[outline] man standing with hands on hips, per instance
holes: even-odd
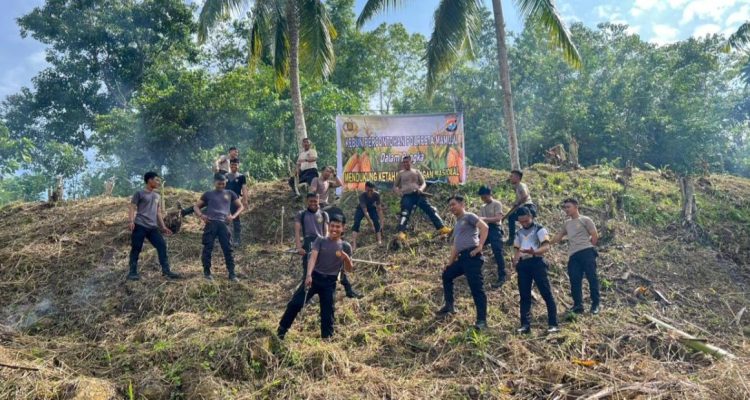
[[[461,275],[465,275],[476,307],[476,322],[474,326],[478,330],[486,329],[487,305],[486,295],[484,291],[482,269],[484,261],[482,250],[488,235],[488,226],[477,215],[465,211],[465,199],[458,194],[449,198],[449,207],[457,220],[453,230],[454,234],[454,240],[448,265],[444,269],[442,276],[445,304],[437,313],[440,317],[455,313],[454,304],[453,281]]]

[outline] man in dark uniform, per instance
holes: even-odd
[[[477,215],[465,211],[465,199],[458,194],[449,199],[450,210],[457,219],[453,230],[454,234],[454,240],[448,265],[444,269],[442,276],[445,304],[437,313],[442,316],[455,312],[454,307],[453,280],[465,274],[476,308],[476,320],[475,329],[481,330],[486,328],[487,302],[483,286],[482,268],[484,261],[482,250],[488,235],[488,226]]]
[[[230,160],[230,172],[226,174],[227,180],[227,189],[232,191],[237,194],[245,210],[248,210],[248,196],[247,179],[245,175],[239,172],[240,160],[237,158]],[[239,247],[241,244],[241,219],[238,217],[232,221],[233,226],[232,243],[234,247]],[[230,213],[236,213],[237,209],[234,203],[232,203],[230,209]]]
[[[308,193],[306,198],[307,204],[307,208],[299,212],[295,219],[295,241],[297,253],[302,256],[302,268],[303,272],[302,279],[304,280],[307,273],[308,261],[312,243],[317,239],[328,235],[329,214],[319,208],[319,196],[315,193]],[[361,298],[362,295],[354,290],[345,273],[341,274],[341,282],[345,289],[346,296],[350,298]]]
[[[503,215],[501,203],[492,197],[492,190],[482,185],[478,193],[485,204],[480,208],[480,218],[488,225],[489,231],[487,240],[491,246],[493,254],[497,267],[497,280],[491,287],[496,289],[502,287],[506,279],[505,263],[503,255],[503,246],[502,239],[503,233],[501,225]]]
[[[338,214],[331,217],[328,237],[319,237],[313,242],[304,281],[297,290],[288,304],[280,322],[277,332],[278,337],[283,340],[298,314],[310,298],[317,294],[320,301],[321,337],[325,339],[330,338],[334,332],[334,305],[337,277],[342,270],[353,271],[351,256],[352,252],[350,244],[342,239],[345,223],[344,217]]]
[[[223,252],[229,279],[234,282],[238,282],[235,272],[235,267],[231,242],[231,234],[227,225],[239,216],[244,208],[237,195],[232,191],[226,189],[227,178],[224,174],[216,173],[214,177],[215,190],[204,193],[194,207],[194,212],[205,224],[202,240],[203,247],[202,258],[205,279],[213,280],[211,273],[211,261],[213,248],[217,237]],[[230,213],[230,204],[235,204],[236,212]],[[201,212],[201,208],[205,206],[205,213]]]

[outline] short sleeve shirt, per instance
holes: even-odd
[[[521,228],[517,233],[514,244],[514,247],[521,249],[532,249],[537,250],[541,247],[543,243],[549,241],[549,234],[546,228],[537,225],[533,225],[528,228]],[[532,256],[527,254],[522,254],[521,259],[529,258]]]
[[[214,191],[205,192],[201,197],[201,201],[203,201],[206,206],[206,210],[204,214],[208,217],[209,220],[216,221],[225,221],[230,212],[230,205],[239,198],[237,194],[229,190],[220,190],[222,191],[212,190]]]
[[[515,184],[516,202],[518,202],[524,195],[528,195],[526,201],[522,204],[532,204],[533,202],[530,193],[526,184],[522,182],[519,182],[516,186]]]
[[[310,192],[318,194],[320,203],[328,204],[330,183],[331,182],[323,180],[321,177],[315,177],[311,183]]]
[[[480,209],[480,216],[484,218],[491,218],[496,217],[502,213],[502,205],[500,201],[493,199],[490,203],[483,205]],[[499,223],[488,223],[488,225],[499,225]]]
[[[479,244],[479,234],[477,226],[480,220],[476,214],[466,212],[462,217],[457,220],[454,229],[454,245],[457,251],[459,252],[477,247]]]
[[[135,224],[142,226],[146,228],[153,229],[158,227],[157,219],[158,207],[160,198],[158,194],[152,191],[141,190],[137,192],[132,196],[131,203],[136,205],[137,209],[134,221]]]
[[[425,183],[424,177],[420,171],[413,169],[408,170],[402,170],[397,174],[395,182],[395,186],[400,189],[403,194],[409,194],[419,190],[421,186]]]
[[[352,255],[351,245],[347,242],[339,239],[340,240],[335,241],[329,238],[320,237],[312,244],[312,250],[318,252],[314,271],[326,275],[338,275],[343,266],[343,262],[340,256],[340,252],[344,252],[350,256]]]
[[[247,181],[245,175],[238,173],[237,174],[231,173],[227,173],[226,176],[228,181],[226,188],[234,192],[238,197],[242,197],[242,187],[246,185]]]
[[[327,213],[319,209],[315,213],[308,210],[303,210],[297,214],[296,220],[302,227],[302,237],[323,237],[325,224],[329,223],[329,217]]]
[[[314,168],[318,169],[317,168],[317,162],[315,161],[311,162],[303,161],[309,158],[313,158],[317,160],[317,151],[311,148],[310,150],[300,152],[298,159],[298,161],[301,161],[300,168],[303,171]]]
[[[381,204],[381,195],[377,192],[373,192],[373,196],[368,196],[367,191],[359,196],[359,203],[361,207],[369,208]]]
[[[219,159],[218,165],[218,169],[221,171],[225,171],[226,172],[230,170],[230,162],[229,158],[225,155],[222,155]]]
[[[586,249],[594,247],[591,241],[591,235],[597,232],[594,222],[588,217],[580,215],[578,219],[569,219],[564,223],[562,231],[568,237],[568,252],[569,256]]]

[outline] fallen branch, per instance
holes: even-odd
[[[22,370],[35,371],[39,371],[39,369],[37,368],[32,367],[28,367],[13,365],[8,364],[0,363],[0,367],[3,367],[13,369]]]
[[[649,315],[645,315],[645,318],[658,326],[669,330],[680,337],[682,343],[694,350],[720,358],[726,357],[732,359],[737,359],[734,355],[725,350],[710,344],[705,341],[678,329],[671,325],[656,318]]]

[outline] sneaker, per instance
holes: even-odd
[[[596,305],[592,306],[590,311],[592,315],[598,315],[600,313],[600,309],[599,305]]]
[[[169,279],[179,279],[183,277],[179,274],[171,271],[164,271],[161,275]]]
[[[231,276],[227,279],[229,279],[229,281],[234,282],[239,282],[239,279],[235,276]]]
[[[551,334],[560,332],[560,328],[557,326],[549,326],[546,332],[548,333],[546,334]]]
[[[439,316],[446,316],[450,314],[454,314],[455,312],[454,306],[450,305],[445,305],[435,313]]]
[[[362,294],[356,291],[353,290],[347,293],[346,292],[346,297],[349,298],[360,299],[364,297]]]
[[[214,279],[212,275],[210,274],[204,274],[204,279],[209,281],[213,281]]]
[[[397,234],[397,238],[400,240],[405,241],[407,238],[407,236],[405,232],[400,232]]]
[[[474,329],[478,331],[482,331],[487,329],[487,325],[486,321],[477,321],[474,325]]]
[[[134,281],[139,281],[140,279],[140,275],[136,273],[134,274],[128,274],[127,279],[127,280]]]
[[[491,288],[494,289],[501,289],[505,282],[504,278],[503,280],[499,280],[491,284]]]
[[[437,230],[440,235],[444,235],[446,236],[451,234],[453,230],[450,228],[446,226],[445,226]]]
[[[521,334],[530,334],[531,332],[530,326],[526,325],[525,325],[523,326],[522,326],[516,330],[516,333]]]

